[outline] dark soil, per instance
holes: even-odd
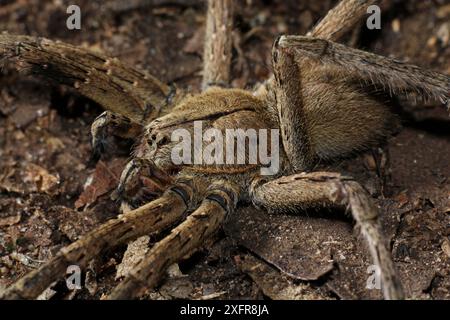
[[[0,287],[6,287],[50,258],[62,247],[79,238],[82,234],[119,213],[119,204],[109,198],[126,158],[103,158],[99,163],[91,161],[90,124],[102,111],[98,105],[61,86],[16,73],[11,66],[5,66],[0,76]],[[343,212],[308,213],[297,216],[271,215],[248,207],[230,217],[226,227],[201,250],[175,268],[155,292],[149,292],[146,298],[291,299],[381,298],[380,290],[365,290],[370,262],[362,240]],[[409,298],[424,299],[450,299],[450,122],[446,109],[436,103],[415,103],[395,101],[404,128],[381,149],[335,165],[329,168],[355,176],[371,193],[379,205],[385,233],[389,237],[394,258]],[[51,38],[104,51],[132,65],[145,69],[164,81],[193,92],[199,92],[205,9],[202,0],[196,6],[183,6],[181,1],[166,1],[171,4],[112,12],[106,4],[112,1],[57,1],[18,0],[0,2],[0,30],[15,34],[27,34]],[[344,41],[361,48],[412,62],[450,75],[450,2],[446,0],[422,1],[392,1],[390,8],[383,11],[382,30],[355,32]],[[233,60],[233,87],[250,88],[270,75],[270,56],[272,41],[280,33],[305,34],[337,1],[249,0],[238,2],[236,25],[237,42]],[[118,282],[115,277],[125,246],[113,250],[89,266],[82,291],[70,292],[60,282],[45,296],[54,298],[97,299],[107,294]],[[82,9],[82,30],[70,32],[66,27],[66,7],[75,2]],[[94,175],[103,182],[93,197],[81,196]],[[375,157],[384,160],[380,176],[375,165]]]

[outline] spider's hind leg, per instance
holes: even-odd
[[[18,67],[68,86],[72,87],[82,95],[95,101],[105,109],[114,112],[130,119],[136,123],[144,124],[154,119],[168,110],[175,104],[179,97],[173,87],[163,83],[151,75],[138,70],[126,65],[117,59],[80,47],[61,42],[52,41],[47,39],[27,36],[0,34],[0,62],[8,60],[16,61]]]
[[[196,201],[198,192],[196,183],[189,179],[181,179],[165,191],[161,197],[141,207],[123,214],[114,219],[110,220],[84,235],[68,246],[63,248],[51,259],[39,268],[31,272],[6,289],[4,292],[0,292],[0,299],[34,299],[54,282],[66,274],[66,268],[71,265],[76,265],[84,269],[92,259],[109,249],[121,244],[126,243],[144,235],[158,232],[168,227],[181,219],[192,202]]]
[[[362,50],[351,48],[341,44],[326,40],[303,36],[281,36],[277,42],[277,47],[297,57],[312,59],[320,65],[327,65],[335,68],[345,76],[366,85],[371,85],[392,95],[406,95],[406,97],[412,94],[417,97],[427,99],[431,99],[442,102],[444,105],[449,106],[450,100],[450,76],[437,72],[429,70],[410,64]]]
[[[403,290],[395,268],[387,242],[380,229],[377,210],[366,191],[354,180],[336,173],[322,172],[304,173],[280,178],[266,183],[256,180],[252,185],[251,193],[254,203],[275,212],[291,212],[293,208],[300,209],[319,207],[347,207],[351,212],[369,248],[374,264],[379,267],[382,281],[384,297],[388,299],[400,299],[404,298]]]

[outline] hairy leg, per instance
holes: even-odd
[[[336,173],[320,172],[299,174],[280,178],[266,183],[262,181],[255,181],[252,186],[252,194],[254,203],[276,212],[289,212],[294,208],[301,209],[316,207],[346,206],[351,212],[363,235],[367,242],[374,263],[380,268],[383,286],[383,292],[386,299],[400,299],[404,297],[403,290],[396,271],[387,242],[383,237],[377,218],[378,214],[377,210],[366,191],[354,180]]]
[[[38,269],[28,274],[0,294],[0,299],[34,299],[55,281],[64,276],[68,266],[74,264],[83,268],[96,256],[115,246],[131,241],[141,236],[160,231],[166,228],[181,219],[190,204],[195,202],[197,190],[195,183],[188,179],[182,179],[169,189],[159,198],[135,210],[130,211],[111,220],[84,235],[80,239],[59,251],[56,256]]]
[[[354,29],[366,14],[367,9],[370,5],[377,4],[381,1],[378,0],[342,0],[336,7],[330,10],[327,14],[307,35],[333,41],[338,41],[347,33]],[[255,92],[257,96],[270,96],[270,91],[273,90],[274,84],[274,76],[272,76],[262,84],[256,87]]]
[[[352,83],[353,79],[338,69],[327,64],[321,64],[310,57],[305,55],[300,55],[289,47],[283,47],[279,42],[285,37],[280,37],[275,41],[272,52],[274,73],[275,79],[267,100],[268,106],[278,117],[283,146],[292,168],[296,172],[311,171],[318,162],[331,160],[365,150],[378,144],[394,130],[395,120],[388,108],[378,101],[362,92],[359,87]]]
[[[19,62],[19,67],[51,79],[74,88],[83,95],[95,101],[106,109],[123,116],[138,124],[144,124],[162,114],[166,113],[177,99],[175,88],[169,86],[161,82],[152,76],[125,65],[115,58],[111,58],[99,53],[71,45],[42,38],[4,34],[0,34],[0,60],[15,59]]]
[[[129,299],[137,297],[143,294],[146,290],[154,287],[160,280],[168,266],[191,254],[200,247],[209,236],[216,232],[223,222],[227,214],[231,211],[235,209],[239,195],[239,188],[236,186],[224,181],[217,181],[210,186],[199,208],[189,215],[185,221],[171,231],[169,235],[156,244],[138,264],[132,269],[130,273],[114,290],[109,297],[109,299]]]
[[[413,93],[420,97],[437,99],[447,105],[450,100],[450,77],[445,75],[364,51],[347,47],[330,41],[303,36],[281,36],[275,41],[272,52],[274,73],[275,77],[267,99],[269,105],[278,114],[283,146],[291,165],[296,172],[312,169],[317,160],[330,160],[364,150],[377,144],[388,136],[395,126],[395,119],[383,104],[361,91],[361,87],[372,85],[391,93],[409,95]]]
[[[401,62],[397,60],[372,53],[352,48],[330,41],[303,36],[281,36],[277,42],[277,47],[301,58],[305,56],[323,64],[337,67],[342,72],[348,76],[365,83],[372,84],[393,94],[410,94],[415,93],[422,97],[436,99],[445,104],[449,102],[450,98],[450,76],[424,69],[414,65]]]
[[[283,146],[290,163],[295,171],[309,170],[314,163],[315,157],[309,132],[307,125],[307,121],[305,109],[305,102],[301,91],[302,85],[302,71],[294,60],[293,55],[286,54],[278,49],[278,41],[276,41],[273,48],[272,59],[275,79],[273,86],[274,100],[277,110]]]

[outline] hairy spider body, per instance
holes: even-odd
[[[98,102],[108,110],[97,118],[92,127],[94,149],[102,149],[106,139],[112,135],[120,140],[140,137],[132,159],[124,169],[116,194],[134,209],[124,208],[124,213],[93,230],[61,251],[41,268],[30,273],[6,290],[0,297],[9,299],[34,298],[65,273],[67,266],[74,264],[84,267],[89,261],[109,248],[167,228],[178,222],[178,226],[152,248],[109,295],[111,299],[138,297],[158,283],[167,267],[195,251],[205,239],[218,229],[228,213],[237,209],[240,202],[249,202],[273,212],[286,212],[315,207],[339,206],[349,209],[368,245],[374,264],[380,268],[385,299],[398,299],[404,296],[387,243],[382,235],[377,219],[377,210],[366,191],[355,181],[338,173],[312,171],[325,161],[332,161],[377,145],[393,132],[396,120],[385,105],[369,94],[368,87],[394,94],[411,94],[436,99],[447,104],[450,100],[450,77],[391,59],[334,43],[365,14],[368,6],[378,1],[372,0],[343,0],[306,36],[281,36],[274,43],[272,51],[273,76],[253,92],[236,89],[217,88],[217,84],[228,83],[231,45],[232,0],[209,0],[205,47],[205,65],[202,94],[188,95],[175,91],[155,78],[125,66],[117,60],[69,45],[31,37],[0,35],[0,54],[29,64],[32,71],[72,86],[86,96]],[[212,153],[201,163],[174,163],[172,153],[178,143],[171,138],[177,130],[184,130],[194,136],[196,121],[201,121],[203,130],[216,129],[223,134],[229,129],[279,130],[281,139],[275,147],[279,149],[279,170],[273,175],[262,175],[261,171],[268,163],[250,161],[249,148],[234,151],[232,157],[245,159],[244,163],[217,163]],[[192,158],[198,157],[211,141],[190,141]],[[274,145],[265,144],[270,151],[274,151]]]
[[[213,87],[202,93],[184,98],[167,114],[154,120],[144,127],[144,133],[134,153],[133,165],[124,171],[122,185],[126,188],[132,189],[130,194],[136,195],[136,186],[131,183],[133,175],[128,171],[132,169],[137,180],[144,175],[146,171],[136,170],[136,162],[145,163],[151,160],[161,171],[203,176],[207,174],[208,180],[227,179],[241,187],[239,200],[252,200],[249,188],[252,182],[260,176],[261,163],[249,163],[250,145],[242,149],[236,148],[235,152],[244,151],[244,155],[235,154],[235,158],[244,157],[245,163],[219,163],[209,154],[202,151],[212,142],[202,140],[200,149],[194,145],[194,138],[190,139],[193,160],[198,155],[209,158],[204,159],[202,164],[189,164],[173,165],[172,152],[179,142],[171,139],[174,130],[184,129],[188,131],[191,137],[195,136],[194,123],[201,120],[204,133],[211,128],[220,130],[226,138],[226,130],[262,130],[280,129],[275,99],[266,95],[256,96],[251,92],[238,89],[225,89]],[[274,179],[280,176],[297,173],[317,167],[322,161],[331,161],[347,155],[365,150],[376,145],[392,131],[395,118],[386,106],[361,92],[356,87],[352,88],[344,74],[332,68],[314,64],[306,66],[304,80],[306,85],[298,88],[302,93],[308,135],[311,147],[312,161],[307,167],[295,168],[291,165],[281,142],[276,150],[281,150],[279,159],[280,167],[276,174],[264,179]],[[223,154],[226,155],[226,143],[234,143],[234,141],[225,141]],[[294,154],[295,158],[304,158],[304,153]],[[302,141],[293,141],[297,146]],[[244,136],[241,141],[246,141]]]

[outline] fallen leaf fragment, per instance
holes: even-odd
[[[248,254],[235,259],[238,268],[243,272],[249,275],[267,297],[276,300],[318,300],[331,299],[329,296],[319,290],[312,287],[309,283],[305,282],[294,283],[294,281],[288,277],[282,274],[277,270],[262,260],[260,260],[251,255]]]
[[[117,186],[120,176],[125,164],[125,159],[118,158],[111,161],[111,163],[106,163],[102,161],[99,161],[96,166],[94,173],[88,182],[84,190],[75,203],[75,208],[78,209],[83,207],[88,206],[93,203],[101,196],[107,193],[112,190]]]
[[[14,216],[10,216],[5,218],[0,218],[0,227],[9,226],[19,223],[21,219],[21,215],[20,213]]]

